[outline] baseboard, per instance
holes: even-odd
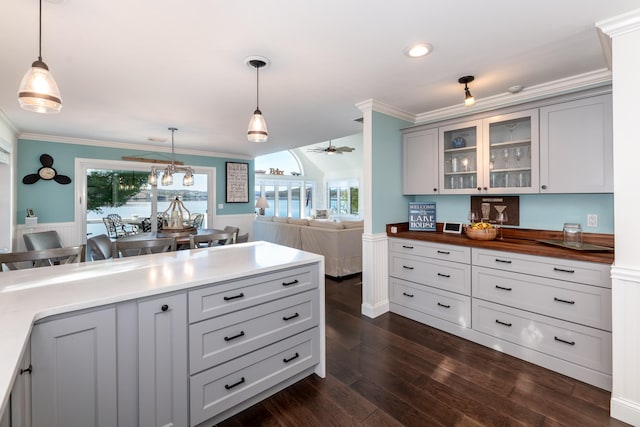
[[[621,398],[611,398],[611,417],[618,419],[634,426],[640,426],[640,406],[636,402],[632,402]]]
[[[368,304],[363,303],[361,307],[361,313],[366,316],[371,318],[375,318],[389,311],[389,299],[381,301],[374,305]]]

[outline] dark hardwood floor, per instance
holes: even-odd
[[[357,276],[338,282],[326,279],[326,317],[327,377],[323,379],[313,375],[280,392],[223,422],[220,426],[543,426],[623,426],[628,425],[609,417],[610,393],[600,389],[396,315],[388,313],[373,320],[361,315],[361,278]]]

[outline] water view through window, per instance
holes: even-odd
[[[157,186],[157,197],[154,197],[153,188],[147,182],[148,172],[104,169],[88,169],[87,174],[87,208],[86,215],[88,236],[102,234],[108,234],[102,219],[109,214],[118,214],[127,222],[138,224],[144,218],[150,218],[153,204],[157,204],[157,211],[159,215],[169,208],[170,203],[177,195],[191,214],[200,213],[206,215],[203,224],[207,224],[206,218],[208,202],[207,182],[208,174],[194,174],[195,185],[188,187],[182,186],[183,173],[174,173],[174,185],[165,187]]]

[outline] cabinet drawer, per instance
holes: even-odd
[[[470,248],[460,246],[439,244],[407,239],[389,238],[390,246],[389,251],[394,253],[419,256],[449,261],[464,263],[470,264],[471,253]]]
[[[213,285],[189,292],[189,322],[191,323],[211,318],[280,298],[317,288],[317,265],[285,270],[255,277]]]
[[[472,248],[472,262],[474,266],[482,266],[497,269],[574,282],[609,288],[611,288],[610,265],[604,264],[569,260],[547,257],[534,256],[507,252],[478,249]]]
[[[611,333],[511,308],[479,300],[474,298],[472,303],[473,323],[473,328],[479,331],[570,362],[611,375]]]
[[[318,325],[319,321],[319,302],[317,292],[311,291],[242,310],[219,317],[190,325],[189,329],[190,361],[190,374],[196,373],[275,342]]]
[[[390,300],[396,303],[419,311],[432,316],[455,323],[464,327],[471,327],[471,298],[469,297],[424,286],[415,284],[397,279],[391,277],[390,282]]]
[[[196,425],[244,401],[313,366],[319,362],[319,330],[315,328],[302,333],[231,361],[227,363],[192,376],[190,382],[190,403],[191,425]]]
[[[390,255],[390,275],[395,277],[457,293],[466,295],[470,295],[471,285],[470,275],[471,269],[470,265],[452,262],[425,259],[422,257],[392,253]]]
[[[475,297],[510,306],[601,329],[611,331],[611,290],[599,287],[568,282],[480,267],[473,267],[472,276],[472,293]]]

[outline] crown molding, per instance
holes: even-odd
[[[640,9],[637,9],[608,19],[600,21],[595,24],[602,32],[613,38],[634,31],[640,30]]]
[[[370,99],[356,104],[356,107],[363,112],[373,111],[377,112],[402,120],[412,123],[415,123],[416,119],[416,115],[391,105],[382,102],[374,99]]]
[[[7,153],[11,153],[14,151],[15,147],[18,137],[18,131],[17,129],[2,110],[0,110],[0,127],[6,129],[6,135],[4,130],[0,131],[0,151]]]
[[[467,115],[520,104],[528,102],[598,87],[610,84],[612,80],[611,70],[606,69],[598,70],[529,87],[516,94],[512,94],[508,92],[485,98],[477,99],[475,105],[466,108],[463,103],[423,113],[417,114],[415,124],[424,124]]]
[[[69,137],[65,137],[41,134],[29,133],[23,133],[18,136],[19,139],[51,142],[99,147],[106,148],[110,148],[159,152],[166,153],[171,153],[171,146],[152,146],[143,144],[98,140]],[[228,158],[248,160],[253,160],[253,157],[242,155],[190,149],[174,149],[176,154],[212,157]]]

